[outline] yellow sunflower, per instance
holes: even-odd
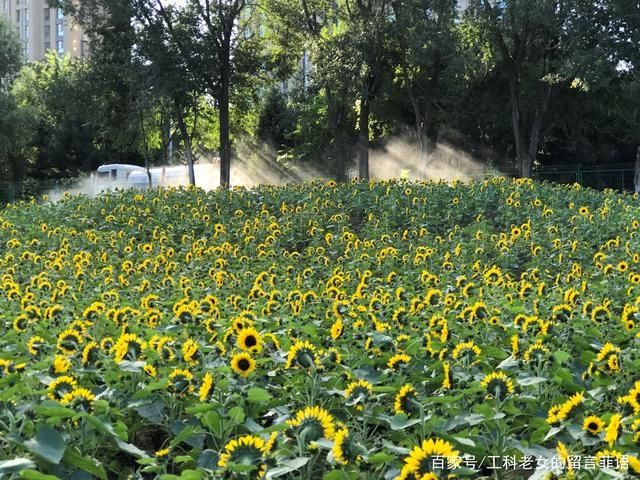
[[[245,352],[241,352],[234,355],[231,360],[231,367],[234,372],[244,378],[248,377],[256,368],[256,362],[254,358],[249,354]]]
[[[431,438],[423,441],[421,445],[415,446],[404,460],[400,475],[396,480],[423,479],[437,479],[443,476],[446,478],[449,466],[459,464],[461,460],[458,451],[453,449],[453,445],[446,441],[438,438],[435,439]],[[435,458],[441,460],[441,464],[436,466]]]
[[[256,329],[251,327],[241,329],[238,335],[237,341],[237,345],[241,350],[245,351],[249,351],[255,353],[259,353],[262,349],[262,337]]]
[[[596,435],[600,433],[604,426],[604,421],[597,416],[591,415],[584,419],[582,428],[586,431],[592,435]]]
[[[267,467],[263,460],[267,452],[268,442],[265,442],[261,437],[254,435],[245,435],[227,442],[219,458],[218,467],[225,468],[230,464],[246,466],[252,466],[256,468],[255,474],[255,478],[261,478],[263,477]]]
[[[480,384],[487,390],[487,394],[501,400],[505,398],[507,394],[512,394],[515,389],[512,380],[503,372],[492,372],[484,377]]]
[[[302,410],[297,412],[296,416],[285,423],[293,430],[294,434],[300,436],[301,440],[307,444],[317,441],[321,438],[325,438],[329,440],[333,440],[335,435],[334,417],[326,410],[318,406],[306,407]]]

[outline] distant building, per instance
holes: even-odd
[[[52,50],[59,54],[69,54],[75,57],[83,57],[89,54],[88,41],[81,28],[73,24],[70,18],[65,16],[61,9],[50,7],[47,0],[0,0],[0,13],[6,16],[16,25],[26,59],[30,62],[44,59],[46,50]]]

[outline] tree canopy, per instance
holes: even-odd
[[[463,4],[454,0],[265,0],[253,3],[242,0],[189,0],[177,3],[164,0],[62,0],[60,4],[83,28],[91,40],[91,57],[81,60],[59,59],[51,54],[41,62],[21,67],[21,45],[9,22],[0,21],[0,106],[3,110],[2,165],[12,178],[65,176],[94,169],[97,164],[115,160],[149,165],[179,161],[192,165],[202,158],[220,157],[220,185],[230,186],[232,162],[267,161],[275,171],[314,171],[343,181],[350,177],[369,179],[369,155],[400,137],[411,146],[414,174],[422,176],[439,146],[445,143],[482,163],[501,165],[526,177],[543,164],[632,162],[640,140],[638,98],[640,10],[633,0],[585,2],[578,0],[472,0]],[[7,133],[18,124],[21,133]],[[198,183],[191,168],[191,182]],[[263,148],[240,148],[244,144]]]

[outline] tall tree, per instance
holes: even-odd
[[[380,91],[386,86],[383,82],[390,80],[389,73],[393,70],[395,53],[391,39],[393,14],[392,7],[392,0],[345,0],[344,7],[346,14],[346,20],[350,36],[356,44],[355,49],[359,58],[358,98],[359,102],[357,151],[358,157],[358,177],[362,180],[369,181],[370,118],[372,105]]]
[[[214,2],[207,0],[188,0],[181,6],[173,5],[165,0],[148,0],[155,12],[163,21],[168,34],[181,56],[189,61],[189,67],[216,100],[219,114],[220,166],[220,185],[227,189],[231,183],[230,172],[232,150],[231,137],[230,103],[235,91],[240,88],[243,80],[247,80],[255,73],[256,63],[250,60],[256,55],[257,24],[253,23],[256,5],[243,0],[221,0]],[[190,23],[192,28],[189,37],[182,36],[176,26],[182,23]]]
[[[483,27],[482,32],[491,43],[497,65],[505,74],[511,110],[511,120],[518,167],[522,176],[529,178],[541,144],[553,121],[552,117],[554,101],[571,87],[582,88],[592,82],[601,81],[614,70],[616,65],[611,54],[611,28],[616,20],[611,1],[595,2],[586,2],[578,0],[506,0],[494,2],[487,0],[477,0],[469,7],[469,12]]]
[[[357,98],[359,76],[361,64],[361,56],[346,24],[344,5],[343,1],[323,0],[270,0],[269,9],[272,15],[271,27],[274,31],[276,40],[282,45],[288,47],[290,56],[299,59],[306,51],[309,55],[312,65],[311,79],[315,86],[320,89],[326,102],[327,122],[332,133],[335,151],[334,174],[336,181],[343,182],[347,177],[349,113]]]
[[[13,87],[13,94],[21,109],[32,113],[35,127],[32,132],[23,132],[21,136],[27,136],[35,149],[33,157],[35,167],[32,175],[39,178],[71,177],[82,171],[89,171],[96,168],[102,157],[102,146],[97,143],[98,132],[101,128],[96,119],[102,117],[96,106],[96,95],[92,84],[94,80],[93,73],[84,61],[66,56],[58,56],[50,51],[43,61],[31,63],[23,68]]]
[[[392,0],[396,26],[395,31],[400,51],[396,82],[405,90],[410,103],[414,122],[414,130],[420,146],[419,172],[423,172],[430,152],[434,149],[436,138],[434,119],[434,109],[440,94],[442,78],[448,63],[456,51],[456,40],[454,30],[454,21],[456,17],[456,0]]]
[[[177,124],[179,136],[183,143],[187,166],[189,183],[195,185],[194,157],[192,145],[196,128],[200,93],[200,85],[197,78],[197,72],[190,66],[188,58],[181,53],[180,48],[193,52],[193,40],[196,32],[191,16],[185,16],[185,12],[165,12],[166,17],[170,15],[175,18],[170,31],[166,28],[163,16],[158,15],[151,4],[145,1],[138,1],[133,4],[136,21],[137,42],[134,56],[144,65],[144,76],[150,88],[169,112],[168,117],[174,119]],[[196,119],[190,128],[188,119],[191,115]]]
[[[159,98],[151,88],[151,84],[145,76],[145,65],[135,54],[137,34],[133,20],[135,11],[130,0],[85,0],[78,2],[67,0],[55,0],[83,29],[90,39],[91,53],[89,60],[93,86],[96,93],[94,103],[92,124],[96,132],[96,142],[102,150],[113,150],[120,152],[120,156],[144,158],[149,147],[147,135],[150,124],[148,117],[155,115],[157,102]]]
[[[6,91],[10,84],[17,74],[23,62],[22,47],[17,32],[7,17],[0,16],[0,90]]]
[[[19,109],[10,90],[13,82],[18,73],[23,61],[21,43],[13,25],[4,17],[0,15],[0,168],[2,172],[3,178],[16,179],[22,176],[24,166],[18,157],[18,153],[22,148],[25,134],[23,122],[26,120],[23,114]]]

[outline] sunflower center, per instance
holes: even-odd
[[[245,345],[250,348],[251,347],[253,347],[257,345],[257,340],[254,335],[250,335],[246,337],[245,341]]]
[[[238,361],[238,368],[243,371],[245,371],[249,370],[250,366],[250,364],[249,360],[243,358]]]

